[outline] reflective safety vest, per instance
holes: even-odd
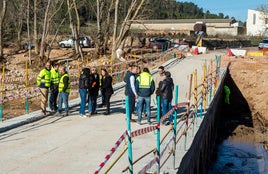
[[[139,88],[150,88],[151,86],[152,81],[153,79],[150,73],[146,72],[142,72],[137,78],[137,80],[139,83]]]
[[[53,66],[51,69],[51,84],[54,85],[58,85],[59,83],[60,77],[60,73],[58,71],[57,72]]]
[[[58,86],[59,92],[62,92],[64,87],[64,82],[63,81],[64,77],[68,77],[70,76],[66,73],[62,76],[61,77],[59,83],[59,88]],[[70,77],[68,81],[68,86],[65,92],[68,93],[70,93]]]
[[[42,87],[44,88],[48,88],[50,87],[51,79],[51,73],[48,69],[44,68],[44,69],[40,71],[39,75],[38,75],[36,84],[42,88]]]

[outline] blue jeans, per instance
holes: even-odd
[[[172,109],[171,101],[165,100],[167,99],[162,99],[162,116],[163,116],[167,113]],[[172,122],[173,118],[172,113],[169,117],[169,121]],[[164,120],[164,122],[166,121],[168,120]]]
[[[142,112],[143,104],[145,101],[147,116],[147,122],[150,123],[151,111],[151,107],[150,109],[151,103],[151,97],[143,97],[139,96],[138,99],[137,105],[138,109],[138,118],[137,122],[141,122]]]
[[[65,112],[67,115],[69,110],[68,105],[68,99],[69,93],[64,92],[60,92],[59,95],[58,108],[58,112],[61,113],[62,109],[62,103],[64,103],[65,107]]]
[[[87,96],[86,93],[87,95],[87,90],[85,89],[79,89],[80,98],[81,100],[79,114],[85,115],[86,100]]]

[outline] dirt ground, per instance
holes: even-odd
[[[230,72],[231,76],[237,86],[246,100],[249,106],[253,123],[253,127],[248,127],[243,125],[239,125],[234,131],[233,135],[230,139],[234,140],[250,142],[256,144],[258,143],[263,144],[264,149],[268,150],[268,104],[268,94],[267,90],[268,84],[268,57],[257,57],[235,58],[230,58],[228,57],[223,59],[223,63],[231,61]]]
[[[20,53],[14,54],[14,49],[4,49],[4,54],[7,55],[5,67],[5,80],[9,80],[1,87],[6,90],[4,90],[2,95],[7,98],[10,96],[14,96],[26,91],[25,83],[26,75],[26,63],[29,59],[29,55],[28,51],[21,50]],[[71,82],[78,82],[79,71],[82,67],[101,66],[105,66],[108,68],[106,65],[111,63],[110,58],[106,56],[98,57],[94,56],[94,48],[83,48],[84,55],[84,61],[80,58],[76,59],[73,59],[74,55],[74,50],[65,48],[56,48],[51,50],[50,58],[52,61],[56,61],[59,63],[66,63],[66,60],[68,60],[69,70],[69,74],[71,77]],[[3,120],[9,119],[26,113],[26,98],[22,98],[3,103]],[[35,56],[32,49],[31,54],[31,60],[33,60],[32,64],[28,65],[29,79],[29,89],[38,87],[35,84],[37,75],[43,66],[38,62],[35,62]],[[29,112],[35,111],[40,109],[40,104],[39,97],[34,96],[34,97],[29,98]],[[70,100],[78,97],[77,83],[76,85],[71,85],[71,92],[69,98]],[[110,72],[120,72],[128,67],[126,64],[120,64],[113,69],[109,68]],[[148,63],[148,59],[147,63],[148,67],[155,67],[159,62],[154,62]],[[115,63],[120,63],[119,59],[117,59],[112,62]],[[118,80],[118,76],[115,76],[114,82],[116,83]],[[141,52],[145,53],[146,49]],[[146,62],[142,62],[145,66]],[[44,55],[47,56],[47,53]],[[120,77],[121,79],[124,77]]]

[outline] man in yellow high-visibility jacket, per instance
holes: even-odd
[[[37,78],[37,80],[36,84],[39,86],[41,94],[41,109],[43,114],[46,115],[47,113],[46,108],[48,99],[48,95],[49,89],[51,82],[51,72],[50,74],[51,62],[49,61],[47,61],[45,65],[45,68],[41,70]]]
[[[68,99],[70,91],[70,80],[69,75],[64,66],[61,66],[59,69],[61,76],[59,83],[59,89],[58,87],[59,93],[58,110],[56,114],[56,116],[60,116],[62,111],[62,103],[64,103],[65,107],[65,109],[64,107],[65,113],[64,112],[63,116],[68,116],[69,110],[68,103]]]
[[[151,102],[151,96],[154,92],[155,88],[155,84],[152,76],[149,71],[149,69],[145,67],[144,69],[143,67],[143,71],[136,79],[136,86],[138,97],[137,105],[138,111],[138,116],[137,123],[141,125],[142,109],[143,111],[144,101],[146,105],[147,121],[148,124],[151,124]]]
[[[59,82],[60,78],[60,74],[58,70],[59,68],[59,64],[57,64],[53,62],[52,61],[52,66],[50,71],[51,73],[51,78],[50,93],[49,102],[49,106],[51,110],[52,111],[56,112],[58,107],[57,106],[58,89]]]

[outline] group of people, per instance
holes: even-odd
[[[148,68],[144,67],[142,72],[139,72],[139,67],[136,65],[130,65],[128,70],[124,78],[126,84],[125,89],[125,94],[128,98],[130,122],[137,122],[137,124],[141,124],[142,117],[142,113],[145,111],[147,119],[147,124],[151,124],[151,97],[155,90],[156,96],[160,96],[161,116],[165,115],[172,108],[171,101],[172,103],[174,85],[173,80],[169,71],[165,71],[163,66],[158,67],[158,75],[155,80],[153,78]],[[172,116],[170,116],[168,120],[164,120],[163,124],[169,125],[172,121]],[[137,111],[138,116],[137,120],[132,119],[132,115]],[[136,108],[135,106],[136,103]]]
[[[80,105],[79,114],[83,117],[88,117],[86,116],[97,114],[96,107],[97,109],[97,99],[99,92],[99,88],[101,91],[102,98],[102,102],[101,106],[106,106],[106,111],[102,114],[107,115],[111,114],[110,113],[110,99],[112,95],[114,92],[112,86],[112,78],[109,74],[107,70],[104,68],[101,69],[101,75],[98,74],[96,66],[91,68],[83,68],[79,79],[79,92],[81,101]],[[86,115],[85,109],[86,111],[86,103],[88,103],[88,107],[87,109],[88,113]]]
[[[47,61],[44,68],[42,69],[38,75],[36,84],[38,85],[41,93],[41,110],[42,114],[46,115],[48,112],[46,108],[48,100],[49,89],[50,91],[49,106],[52,112],[55,112],[59,116],[62,112],[62,104],[64,103],[65,107],[64,109],[65,111],[64,116],[68,116],[69,110],[68,103],[68,99],[70,91],[70,78],[68,73],[66,70],[65,66],[54,63],[56,62]]]
[[[40,72],[37,78],[37,85],[39,86],[41,94],[41,113],[45,115],[49,112],[46,109],[47,103],[49,100],[49,107],[51,111],[55,113],[56,116],[69,116],[69,107],[68,100],[70,92],[70,78],[65,66],[57,64],[51,61],[47,61],[44,68]],[[101,69],[101,75],[99,75],[96,67],[89,68],[85,67],[87,68],[83,68],[79,78],[79,93],[81,101],[80,106],[79,112],[80,116],[85,117],[92,115],[97,114],[96,107],[97,109],[97,99],[100,89],[102,97],[102,102],[101,106],[106,106],[106,111],[102,114],[106,115],[110,115],[110,99],[113,93],[112,82],[112,78],[109,74],[107,70],[104,68]],[[64,103],[65,108],[64,109],[64,114],[63,111],[62,104]],[[87,108],[85,107],[88,102]],[[50,91],[50,96],[48,95]]]
[[[172,107],[171,101],[172,103],[174,84],[170,72],[165,70],[163,66],[158,67],[158,76],[154,79],[150,73],[149,69],[145,66],[141,72],[139,67],[136,65],[130,65],[128,70],[124,78],[126,84],[125,89],[125,94],[128,98],[130,120],[139,124],[141,124],[142,119],[142,115],[144,112],[147,118],[147,123],[151,125],[151,96],[155,93],[157,97],[160,96],[161,116],[165,115]],[[55,115],[59,115],[68,116],[69,112],[68,100],[70,92],[70,78],[65,66],[47,61],[43,70],[41,70],[37,78],[37,85],[39,86],[41,94],[41,108],[43,115],[48,114],[46,109],[48,98],[49,89],[50,91],[49,106],[52,112],[55,112]],[[113,80],[111,76],[105,68],[101,68],[101,74],[99,75],[96,67],[92,67],[90,68],[86,67],[82,69],[79,79],[79,93],[81,101],[79,111],[80,116],[85,117],[92,115],[97,114],[97,99],[99,94],[99,90],[101,91],[102,101],[101,105],[106,107],[104,115],[108,115],[111,113],[110,106],[110,100],[113,93],[112,80]],[[168,119],[164,120],[163,124],[168,124],[172,122],[172,115]],[[137,120],[132,119],[133,113],[137,113],[138,116]],[[63,102],[65,106],[63,115],[62,113],[63,109],[62,106]]]

